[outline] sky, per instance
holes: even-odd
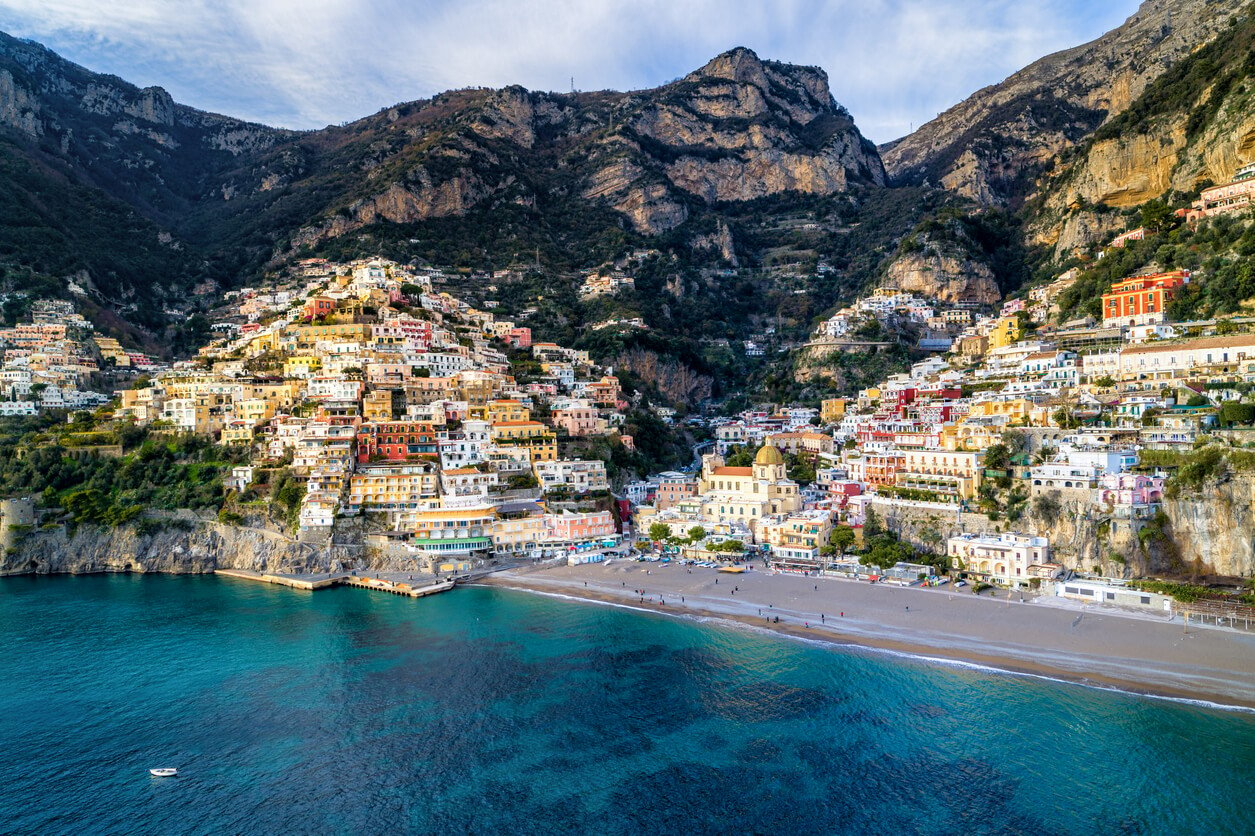
[[[93,71],[115,74],[139,86],[159,85],[190,106],[278,126],[307,129],[353,120],[393,104],[460,87],[520,85],[537,90],[587,90],[647,88],[681,77],[733,46],[748,46],[764,58],[825,68],[834,97],[852,113],[863,134],[880,143],[902,136],[982,87],[997,82],[1043,55],[1091,40],[1124,21],[1138,6],[1137,0],[625,0],[107,0],[0,0],[0,31],[36,40]]]

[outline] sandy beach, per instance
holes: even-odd
[[[648,608],[676,615],[702,615],[836,643],[910,653],[1135,692],[1255,708],[1255,634],[1237,630],[1190,625],[1187,630],[1179,618],[1169,622],[1166,615],[1115,610],[1049,598],[1021,603],[1017,594],[1014,598],[977,596],[966,589],[905,588],[843,579],[774,574],[757,569],[738,575],[718,573],[715,569],[619,560],[604,564],[506,571],[481,581],[487,584]]]

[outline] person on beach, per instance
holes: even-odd
[[[825,622],[825,615],[821,613],[821,624]]]

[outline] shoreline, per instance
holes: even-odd
[[[1255,712],[1255,637],[1197,626],[1186,633],[1177,625],[1114,614],[1022,604],[1008,605],[971,595],[943,595],[947,607],[964,599],[1014,620],[1018,613],[1030,612],[1079,625],[1086,616],[1101,626],[1102,616],[1113,616],[1139,635],[1152,634],[1137,653],[1123,653],[1114,645],[1074,656],[1065,643],[1045,641],[1013,643],[980,635],[993,627],[996,635],[1005,629],[1007,618],[950,629],[900,630],[889,618],[877,623],[867,621],[861,602],[841,593],[878,594],[884,590],[852,581],[754,572],[728,577],[728,589],[754,579],[740,596],[685,593],[694,586],[714,586],[701,574],[663,576],[652,563],[649,576],[628,567],[593,564],[602,571],[587,566],[525,571],[511,570],[478,580],[476,584],[580,601],[617,606],[681,618],[703,618],[850,650],[908,657],[922,663],[950,665],[1193,704],[1226,711]],[[770,584],[773,599],[801,591],[784,588],[805,586],[808,593],[846,598],[847,615],[819,622],[793,609],[762,604],[760,592]],[[1173,653],[1145,652],[1165,629],[1180,635]],[[627,585],[626,594],[605,585],[606,570],[629,573],[637,585]],[[941,603],[924,599],[934,591],[903,589],[904,594],[916,610]],[[1216,655],[1238,664],[1231,668],[1215,665]],[[761,618],[751,611],[761,607],[772,614]],[[1108,664],[1113,670],[1093,670],[1094,665]],[[646,596],[635,595],[632,590],[647,587]],[[781,622],[768,621],[778,615]]]
[[[994,674],[1020,676],[1234,711],[1255,713],[1255,635],[1230,629],[1194,626],[1189,629],[1137,614],[1095,608],[1008,603],[980,596],[926,589],[887,587],[846,580],[751,571],[741,575],[718,575],[714,570],[618,561],[570,567],[506,569],[470,583],[565,599],[614,606],[679,618],[708,619],[853,651],[895,655],[928,664],[968,667]],[[1082,635],[1083,651],[1038,632],[1035,641],[1007,642],[1005,633],[1038,626],[1022,622],[1024,618],[1071,622],[1072,631],[1086,618],[1086,627],[1099,626],[1098,640],[1108,635],[1112,624],[1135,634],[1136,653],[1120,652],[1120,647],[1093,647],[1094,635]],[[136,575],[212,576],[215,572],[121,571],[105,568],[85,573],[6,572],[2,577],[38,577],[121,574]],[[904,617],[927,616],[930,608],[963,606],[960,623],[925,624],[924,629],[903,629]],[[837,618],[818,621],[816,603],[840,614]],[[868,606],[868,598],[894,599],[892,607]],[[1171,645],[1153,644],[1169,634],[1179,637]],[[1116,667],[1114,672],[1095,671],[1090,664]],[[743,584],[749,587],[739,596],[727,594]],[[621,580],[622,587],[607,586],[607,580]],[[774,607],[775,600],[788,601],[791,606]],[[897,600],[910,601],[898,611]],[[716,579],[726,581],[721,594]],[[634,594],[633,589],[646,589],[644,596]],[[767,619],[779,615],[779,623]]]

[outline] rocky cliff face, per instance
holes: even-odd
[[[1255,64],[1248,58],[1255,47],[1255,20],[1249,12],[1197,53],[1185,59],[1149,87],[1123,115],[1101,128],[1076,157],[1041,182],[1044,200],[1031,228],[1036,241],[1055,245],[1058,256],[1065,257],[1075,249],[1103,241],[1113,232],[1123,231],[1124,219],[1108,210],[1132,207],[1166,195],[1193,195],[1206,184],[1227,182],[1236,170],[1255,159]]]
[[[889,264],[882,286],[949,303],[972,301],[988,304],[996,303],[1001,297],[994,275],[988,266],[963,255],[944,254],[935,250],[900,255]]]
[[[208,522],[197,522],[188,529],[172,527],[150,535],[141,535],[131,528],[102,528],[81,525],[70,537],[62,528],[32,533],[0,558],[0,573],[63,573],[128,572],[205,573],[220,568],[247,569],[262,572],[312,572],[329,571],[348,559],[342,550],[322,550],[262,530],[237,528]]]
[[[1170,539],[1170,555],[1179,571],[1198,567],[1202,573],[1242,577],[1255,577],[1255,474],[1238,473],[1196,491],[1190,491],[1166,501],[1163,507],[1169,521],[1166,531]]]
[[[656,235],[678,227],[690,218],[690,205],[745,201],[786,191],[823,196],[843,192],[853,184],[884,185],[885,173],[875,148],[859,134],[849,114],[832,100],[823,70],[764,61],[744,48],[725,53],[680,81],[649,91],[569,95],[531,92],[515,87],[500,91],[456,91],[429,101],[400,106],[394,114],[366,119],[341,131],[349,145],[337,141],[332,149],[314,149],[315,156],[372,148],[371,176],[355,190],[368,192],[344,205],[325,207],[326,218],[301,230],[295,240],[300,244],[336,237],[381,219],[403,223],[462,214],[506,202],[536,203],[543,195],[563,195],[570,186],[553,187],[554,171],[573,178],[579,199],[613,207],[641,234]]]
[[[1049,167],[1062,151],[1085,138],[1107,120],[1122,112],[1170,67],[1216,37],[1245,6],[1245,0],[1147,0],[1123,25],[1090,43],[1047,56],[996,85],[984,88],[905,138],[882,149],[885,165],[893,179],[905,182],[928,180],[986,205],[1016,201],[1032,193],[1037,174]],[[1136,174],[1118,189],[1142,189]]]
[[[0,574],[80,574],[114,572],[190,574],[207,573],[219,569],[237,569],[268,573],[317,573],[359,568],[399,571],[413,569],[414,561],[402,555],[376,551],[367,547],[358,529],[337,530],[336,544],[300,542],[265,529],[236,527],[198,519],[184,511],[182,525],[173,525],[151,534],[138,534],[134,529],[80,526],[70,536],[63,527],[26,534],[17,544],[0,555]]]

